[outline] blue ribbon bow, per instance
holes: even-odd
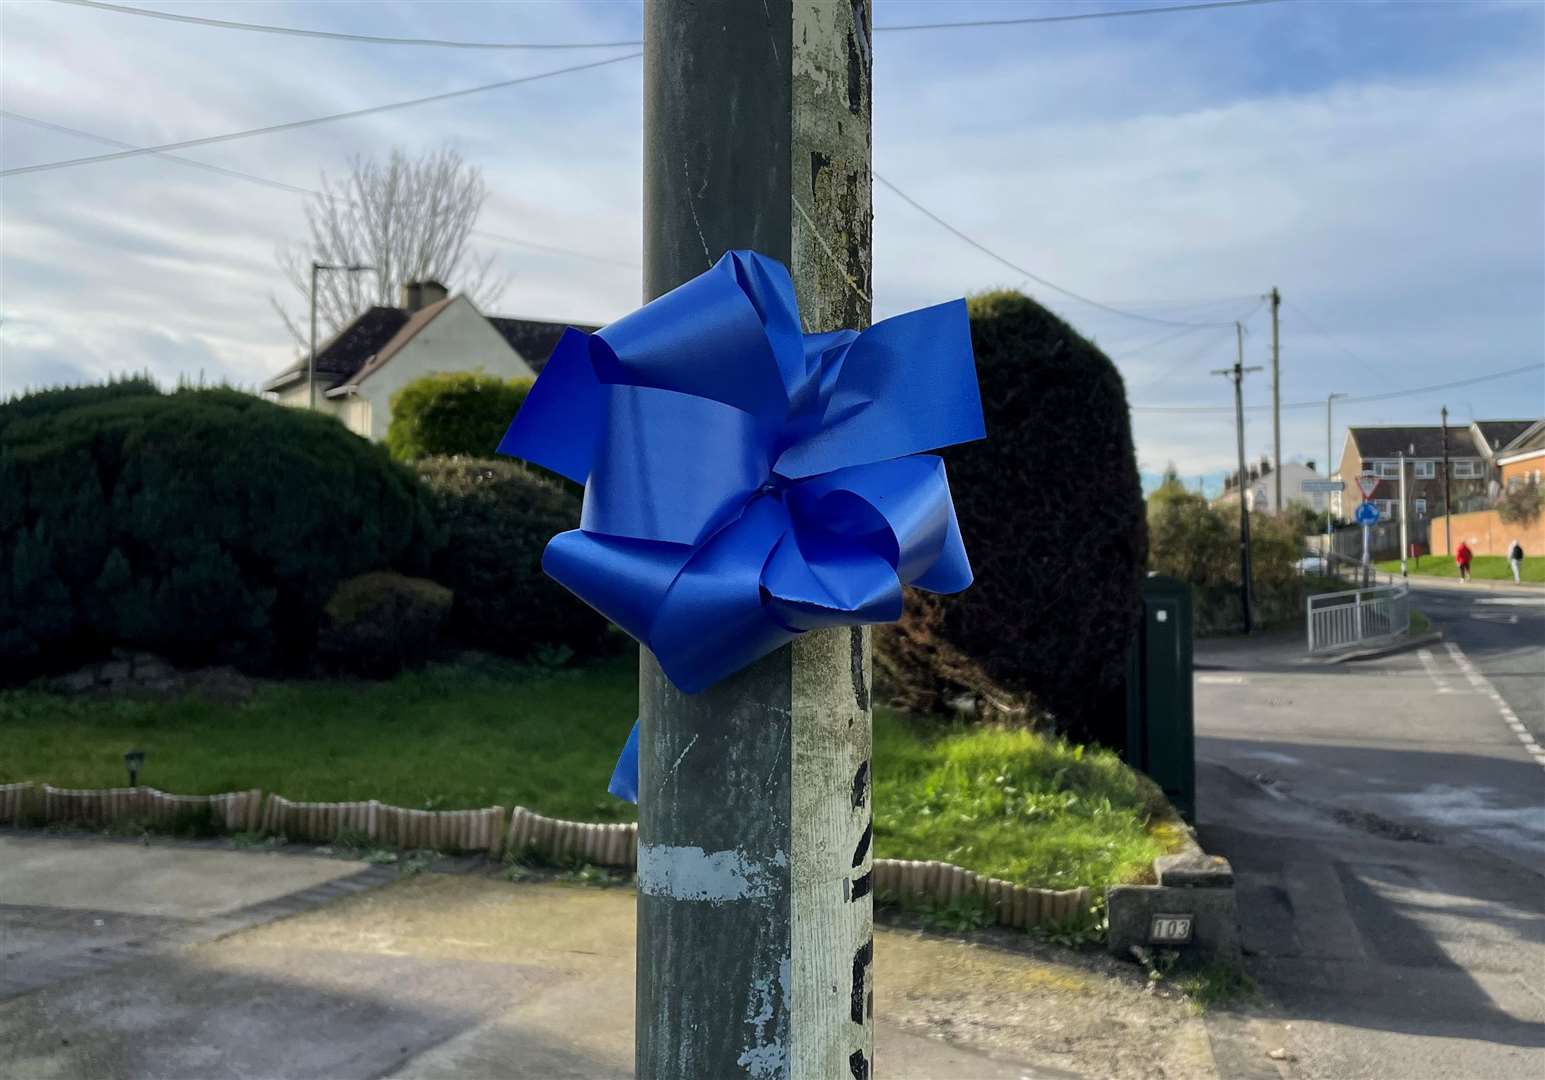
[[[941,593],[960,591],[972,581],[941,459],[920,452],[985,436],[965,304],[958,300],[898,316],[865,329],[803,335],[791,278],[780,263],[749,251],[731,251],[708,271],[593,334],[567,329],[498,448],[586,485],[579,529],[555,535],[544,552],[544,571],[653,651],[665,675],[684,692],[696,693],[813,628],[895,621],[901,615],[903,584]]]

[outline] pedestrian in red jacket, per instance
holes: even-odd
[[[1470,566],[1472,558],[1472,551],[1466,542],[1462,540],[1456,551],[1455,556],[1461,579],[1465,581],[1470,581]]]

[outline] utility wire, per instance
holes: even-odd
[[[345,202],[349,200],[311,188],[291,184],[256,174],[217,165],[170,153],[156,153],[154,156],[183,165],[210,171],[277,190],[335,202]],[[636,269],[641,268],[639,264],[568,248],[549,245],[495,233],[482,229],[472,229],[473,234],[503,243],[588,261]],[[134,148],[134,144],[1,108],[0,117],[112,146]]]
[[[56,0],[61,3],[107,11],[215,28],[393,46],[422,46],[482,50],[565,50],[641,46],[643,41],[533,43],[529,42],[488,42],[461,40],[367,35],[242,22],[188,15],[90,0]],[[1283,2],[1279,0],[1213,0],[1209,2],[1142,8],[1132,8],[1047,16],[874,26],[875,33],[1057,23],[1254,6]]]
[[[1531,372],[1545,370],[1545,363],[1535,363],[1506,370],[1446,383],[1369,395],[1353,396],[1337,399],[1344,404],[1371,403],[1468,386]],[[1211,414],[1232,413],[1234,408],[1227,406],[1151,406],[1133,405],[1133,411],[1179,414]],[[1325,399],[1281,404],[1281,409],[1320,409],[1325,407]],[[1244,406],[1247,411],[1270,411],[1270,405]]]
[[[1317,326],[1297,302],[1284,302],[1284,306],[1290,307],[1292,311],[1302,319],[1310,331],[1336,347],[1349,357],[1358,363],[1376,379],[1381,377],[1371,364],[1361,356],[1354,352],[1339,340]]]
[[[1165,319],[1124,310],[1103,303],[1074,292],[1037,275],[996,252],[959,229],[917,201],[876,171],[873,178],[915,209],[958,238],[1012,271],[1047,288],[1106,312],[1127,318],[1167,326],[1196,328],[1233,326],[1233,322],[1197,322]]]
[[[618,63],[638,58],[643,54],[635,52],[613,57],[468,88],[355,110],[222,134],[123,150],[112,153],[35,164],[0,170],[0,178],[167,152],[302,128],[452,99]]]
[[[1283,2],[1283,0],[1213,0],[1209,2],[1143,8],[1132,8],[1047,16],[893,25],[874,28],[875,32],[887,32],[1056,23],[1102,19],[1256,6]]]

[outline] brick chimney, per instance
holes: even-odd
[[[448,295],[448,290],[444,285],[434,280],[404,282],[400,288],[400,307],[411,315],[422,309],[445,299]]]

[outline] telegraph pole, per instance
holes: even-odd
[[[869,632],[858,627],[812,632],[697,695],[672,687],[646,649],[640,658],[639,835],[635,1074],[640,1080],[750,1076],[810,1080],[872,1076],[871,675]],[[868,0],[649,0],[644,10],[644,299],[652,299],[706,270],[727,248],[753,249],[789,265],[807,333],[868,326],[871,255],[871,26]]]
[[[1453,550],[1451,531],[1452,507],[1450,495],[1450,469],[1448,453],[1447,424],[1447,410],[1445,405],[1441,410],[1441,434],[1445,527],[1447,554],[1452,556]]]
[[[1236,413],[1236,430],[1239,474],[1241,599],[1244,631],[1247,635],[1252,629],[1250,582],[1249,520],[1245,494],[1246,478],[1244,423],[1242,400],[1242,378],[1245,373],[1262,371],[1260,366],[1244,367],[1243,362],[1242,324],[1236,321],[1237,359],[1232,368],[1216,369],[1210,373],[1233,378]]]
[[[1406,464],[1405,453],[1402,449],[1398,454],[1400,471],[1399,486],[1399,529],[1401,553],[1400,558],[1402,578],[1407,577],[1408,535],[1407,529]]]
[[[1284,509],[1282,486],[1282,470],[1280,436],[1280,377],[1279,322],[1280,294],[1275,285],[1270,294],[1272,330],[1272,399],[1273,421],[1273,466],[1276,472],[1275,481],[1275,512],[1282,513]]]

